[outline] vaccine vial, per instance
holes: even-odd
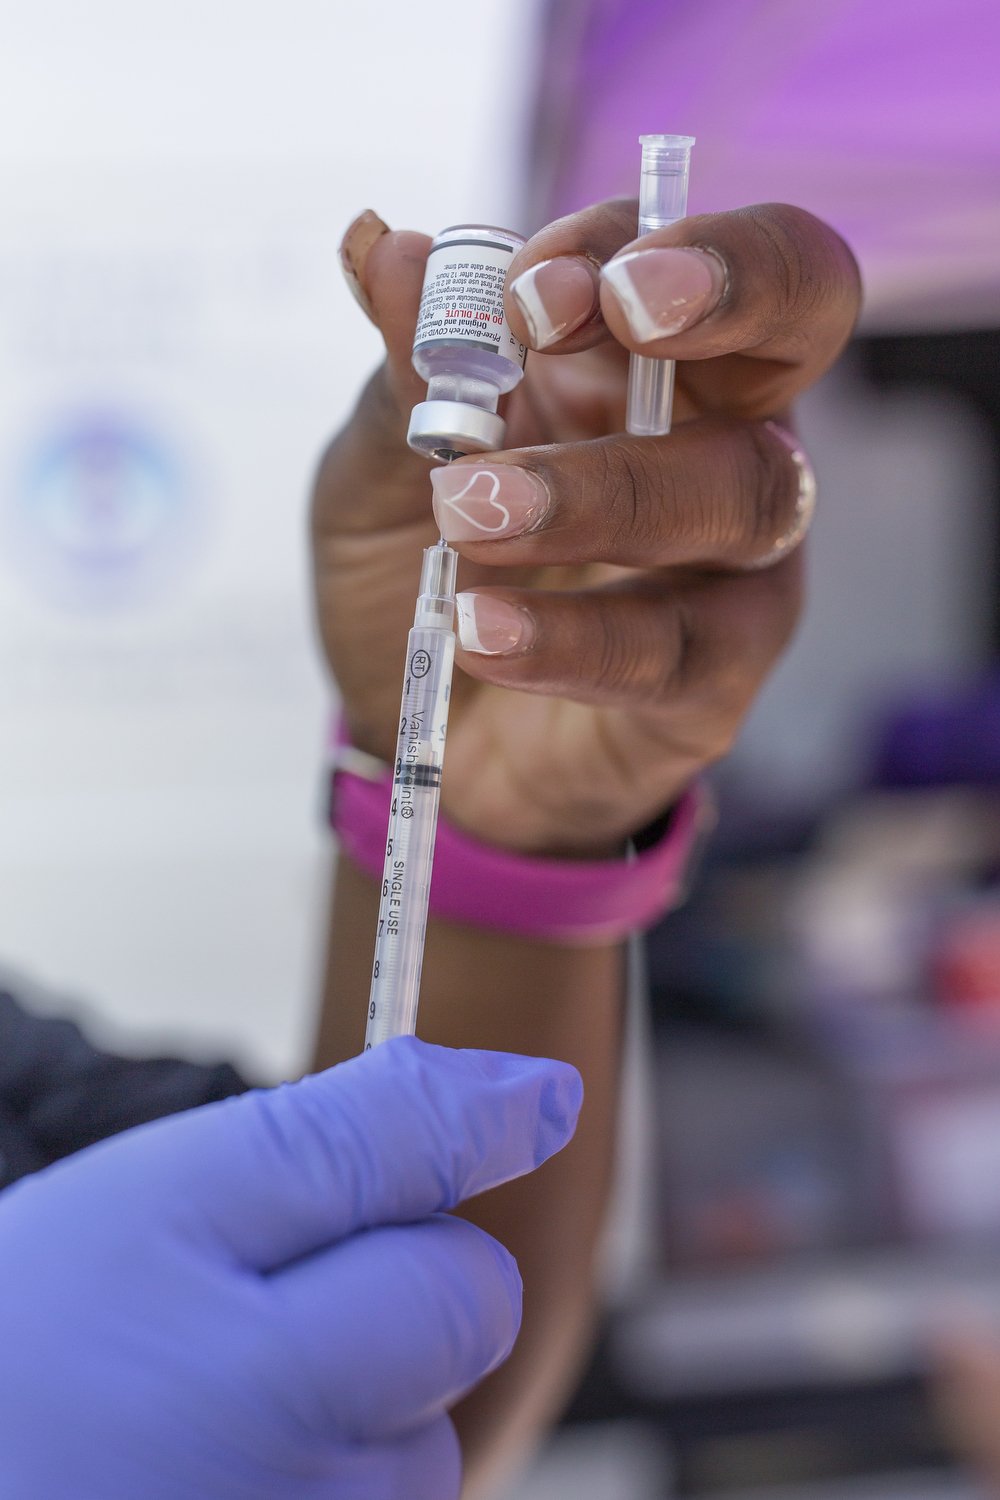
[[[511,333],[504,314],[503,295],[508,265],[525,240],[512,232],[484,225],[458,225],[445,229],[435,237],[429,254],[412,354],[413,368],[428,382],[427,399],[413,408],[408,433],[408,445],[429,458],[445,462],[467,454],[502,448],[506,427],[497,410],[500,396],[512,390],[522,378],[527,350]]]

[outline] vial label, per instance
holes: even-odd
[[[511,333],[504,315],[503,296],[507,267],[523,240],[503,232],[478,234],[460,229],[446,232],[435,240],[428,259],[413,349],[444,344],[470,345],[496,353],[524,367],[527,350]]]

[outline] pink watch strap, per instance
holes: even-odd
[[[561,944],[605,944],[650,926],[683,897],[683,879],[695,845],[712,820],[710,798],[698,782],[677,803],[664,834],[652,846],[618,860],[591,861],[528,857],[483,844],[459,831],[442,816],[439,822],[430,897],[430,911],[448,920]],[[340,732],[332,778],[330,819],[342,846],[356,864],[375,878],[381,878],[392,784],[391,771],[386,765],[344,743]]]

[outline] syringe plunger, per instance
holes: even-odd
[[[688,180],[691,150],[695,142],[694,137],[671,135],[644,135],[639,138],[642,147],[639,196],[638,236],[669,226],[685,216],[687,208]],[[626,431],[637,436],[662,436],[668,434],[671,426],[674,380],[674,362],[633,353],[630,358],[626,414]]]
[[[644,135],[639,138],[642,149],[641,156],[638,225],[640,235],[675,222],[686,214],[691,151],[695,143],[694,137],[667,135]]]

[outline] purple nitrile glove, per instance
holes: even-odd
[[[204,1107],[115,1137],[14,1186],[0,1197],[0,1494],[30,1500],[397,1500],[452,1500],[460,1485],[460,1455],[446,1408],[507,1356],[520,1324],[520,1282],[513,1258],[485,1232],[443,1212],[467,1197],[534,1168],[568,1141],[575,1125],[582,1090],[576,1070],[560,1063],[487,1052],[453,1051],[405,1038],[302,1082]]]

